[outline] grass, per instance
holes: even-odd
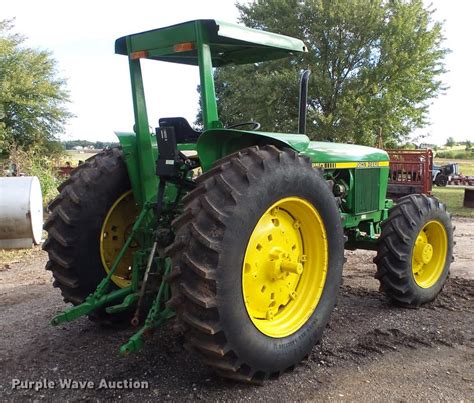
[[[474,176],[474,160],[447,159],[435,158],[434,160],[434,164],[437,165],[443,165],[451,163],[458,163],[460,167],[460,170],[463,175],[472,176],[470,175]]]
[[[437,149],[440,151],[460,151],[465,150],[466,145],[455,145],[453,146],[442,146]]]
[[[34,246],[33,248],[25,249],[0,249],[0,270],[7,264],[17,263],[22,261],[26,258],[41,251],[41,246]]]
[[[449,187],[441,188],[437,187],[433,187],[433,195],[442,201],[447,207],[448,211],[454,215],[474,218],[474,208],[467,208],[463,207],[464,191],[464,187],[455,188]]]

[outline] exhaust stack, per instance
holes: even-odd
[[[306,125],[307,103],[307,98],[309,77],[312,71],[309,70],[304,70],[301,76],[300,84],[299,103],[299,110],[298,133],[301,134],[306,134]]]

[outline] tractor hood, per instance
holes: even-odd
[[[388,165],[389,158],[387,153],[383,150],[375,148],[357,145],[326,142],[319,142],[311,141],[303,154],[309,156],[314,163],[339,163],[341,164],[340,168],[358,167],[357,163],[364,162],[383,162],[382,166]],[[339,168],[339,166],[331,166],[335,167]]]
[[[272,144],[278,147],[289,147],[302,154],[311,158],[313,164],[319,164],[324,168],[350,168],[380,166],[388,166],[389,162],[388,154],[384,150],[358,145],[310,141],[306,135],[298,134],[288,134],[253,131],[246,131],[227,129],[211,129],[204,132],[200,137],[197,144],[197,149],[204,171],[210,168],[215,161],[225,156],[242,149],[254,145]]]

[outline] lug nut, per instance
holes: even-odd
[[[271,321],[272,320],[274,319],[274,315],[273,310],[269,309],[266,314],[266,319]]]

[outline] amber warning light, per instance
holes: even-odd
[[[181,52],[190,51],[194,49],[194,43],[190,42],[185,42],[187,43],[182,43],[174,45],[174,51],[177,52]]]
[[[148,56],[148,52],[146,51],[136,51],[131,53],[130,56],[131,59],[134,60],[142,58],[147,58]]]

